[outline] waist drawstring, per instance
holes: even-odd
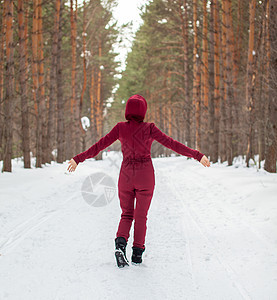
[[[127,157],[128,158],[124,159],[125,162],[129,162],[133,163],[138,162],[142,162],[151,160],[151,158],[147,157],[146,158],[144,157],[133,158]]]
[[[125,159],[123,159],[124,162],[128,164],[131,163],[133,168],[133,176],[135,172],[135,164],[138,163],[146,162],[151,160],[152,159],[148,157],[144,157],[132,158],[128,157]]]

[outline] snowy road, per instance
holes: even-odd
[[[0,173],[0,299],[40,300],[79,299],[216,299],[277,299],[277,175],[245,168],[239,162],[235,168],[216,164],[207,169],[194,160],[188,160],[184,157],[158,158],[153,159],[156,177],[156,185],[148,216],[146,246],[143,265],[137,267],[132,265],[124,269],[117,269],[114,257],[114,240],[121,212],[116,188],[115,196],[110,204],[100,207],[90,206],[82,197],[81,188],[85,178],[95,172],[108,173],[117,185],[121,160],[117,153],[112,152],[101,161],[89,160],[79,166],[74,174],[65,174],[67,164],[55,164],[39,169],[24,170],[14,161],[14,173]],[[127,256],[130,257],[133,238],[133,227],[127,249]]]

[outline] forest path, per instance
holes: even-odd
[[[25,170],[15,167],[14,174],[2,174],[0,184],[1,193],[0,260],[0,299],[142,299],[277,299],[277,237],[276,220],[277,204],[275,200],[277,189],[277,176],[244,168],[227,167],[223,165],[213,165],[209,168],[205,168],[196,161],[181,157],[159,158],[153,159],[156,177],[156,184],[147,222],[146,249],[141,267],[131,265],[127,268],[117,269],[114,257],[114,239],[121,213],[117,191],[117,183],[121,158],[117,153],[110,152],[102,161],[87,161],[79,166],[73,174],[65,174],[66,164],[56,164],[39,169]],[[107,205],[96,207],[87,203],[82,197],[81,188],[87,177],[96,172],[105,173],[111,177],[115,185],[113,200]],[[130,260],[133,232],[132,226],[126,254]]]

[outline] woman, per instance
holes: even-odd
[[[196,159],[204,166],[210,166],[210,162],[206,156],[198,151],[190,148],[168,136],[157,128],[155,124],[143,121],[147,110],[147,101],[140,95],[134,95],[127,100],[125,114],[126,122],[120,122],[116,124],[110,132],[87,150],[73,157],[69,162],[68,172],[75,171],[78,164],[88,158],[94,157],[101,151],[118,139],[120,140],[123,157],[118,182],[118,194],[122,211],[121,217],[115,239],[115,255],[118,267],[123,267],[129,264],[126,254],[126,248],[132,223],[135,219],[134,228],[134,235],[132,259],[132,264],[140,264],[142,261],[142,254],[145,250],[145,241],[147,216],[154,190],[155,182],[155,173],[151,158],[151,146],[153,141],[156,140],[164,146],[182,155]],[[134,208],[134,201],[136,198],[136,205]]]

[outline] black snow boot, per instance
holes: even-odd
[[[136,247],[133,246],[132,249],[133,249],[132,260],[132,264],[137,264],[135,265],[142,263],[142,255],[145,250],[145,247],[144,249]]]
[[[115,245],[116,249],[115,250],[115,254],[117,265],[120,269],[121,268],[127,265],[127,266],[129,265],[129,261],[127,260],[126,253],[126,249],[127,243],[125,238],[123,237],[117,237],[115,240]]]

